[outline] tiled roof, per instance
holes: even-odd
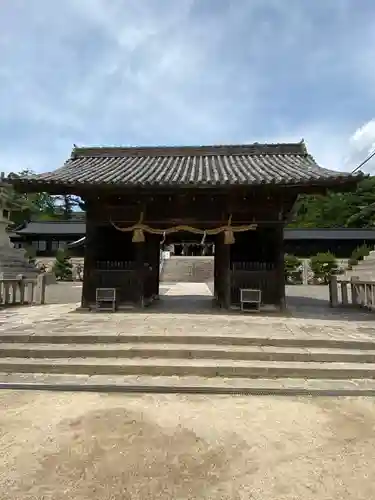
[[[120,148],[116,147],[74,148],[71,157],[62,167],[54,171],[37,175],[30,178],[16,179],[13,183],[22,184],[68,186],[88,186],[99,185],[106,186],[189,186],[193,185],[204,186],[277,184],[284,185],[329,184],[333,182],[344,182],[355,179],[347,173],[342,173],[321,168],[307,152],[305,144],[303,142],[292,144],[258,144],[234,146],[172,147]]]
[[[58,234],[61,235],[84,235],[86,231],[86,226],[85,221],[74,221],[66,220],[64,221],[32,221],[26,224],[22,229],[18,229],[14,231],[16,234],[23,235],[31,234],[50,235]]]

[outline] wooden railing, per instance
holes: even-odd
[[[337,276],[332,276],[329,285],[329,298],[331,307],[346,306],[355,306],[371,310],[375,310],[375,281],[363,281],[356,277],[353,277],[349,280],[342,280],[338,281]]]
[[[43,273],[34,279],[29,279],[20,277],[16,279],[11,279],[5,278],[0,274],[0,306],[22,305],[45,304],[46,279],[46,275]]]

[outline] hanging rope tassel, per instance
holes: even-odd
[[[235,239],[234,234],[232,230],[225,230],[224,233],[224,244],[229,245],[233,244],[235,243]]]
[[[133,232],[132,242],[135,243],[141,243],[145,242],[145,238],[144,234],[143,229],[139,228],[135,228]],[[143,212],[141,212],[140,217],[140,218],[137,225],[142,225],[143,221]]]
[[[231,227],[232,217],[232,215],[230,215],[228,221],[227,229],[224,232],[224,244],[229,245],[230,245],[235,243],[235,239],[233,231]]]
[[[135,243],[141,243],[145,242],[145,238],[144,233],[142,229],[135,229],[133,232],[132,242]]]

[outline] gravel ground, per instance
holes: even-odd
[[[3,410],[0,416],[0,498],[10,500],[97,500],[192,499],[319,500],[346,499],[367,500],[375,497],[374,469],[375,451],[375,411],[373,398],[294,398],[260,397],[146,396],[20,392],[0,392],[0,403]]]

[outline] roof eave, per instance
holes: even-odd
[[[84,192],[95,189],[107,190],[149,190],[149,189],[162,191],[189,189],[221,189],[225,190],[239,188],[257,188],[272,187],[278,189],[299,188],[302,193],[306,191],[311,193],[316,187],[319,191],[322,188],[339,191],[343,189],[348,190],[355,188],[358,183],[369,176],[361,172],[353,176],[345,176],[339,175],[336,177],[317,179],[307,179],[299,182],[294,180],[290,182],[257,183],[253,184],[241,183],[225,183],[199,184],[195,183],[183,184],[160,184],[144,183],[143,185],[135,184],[97,183],[69,183],[54,181],[45,181],[42,179],[14,179],[11,183],[18,192],[32,192],[45,191],[54,194],[70,194]]]

